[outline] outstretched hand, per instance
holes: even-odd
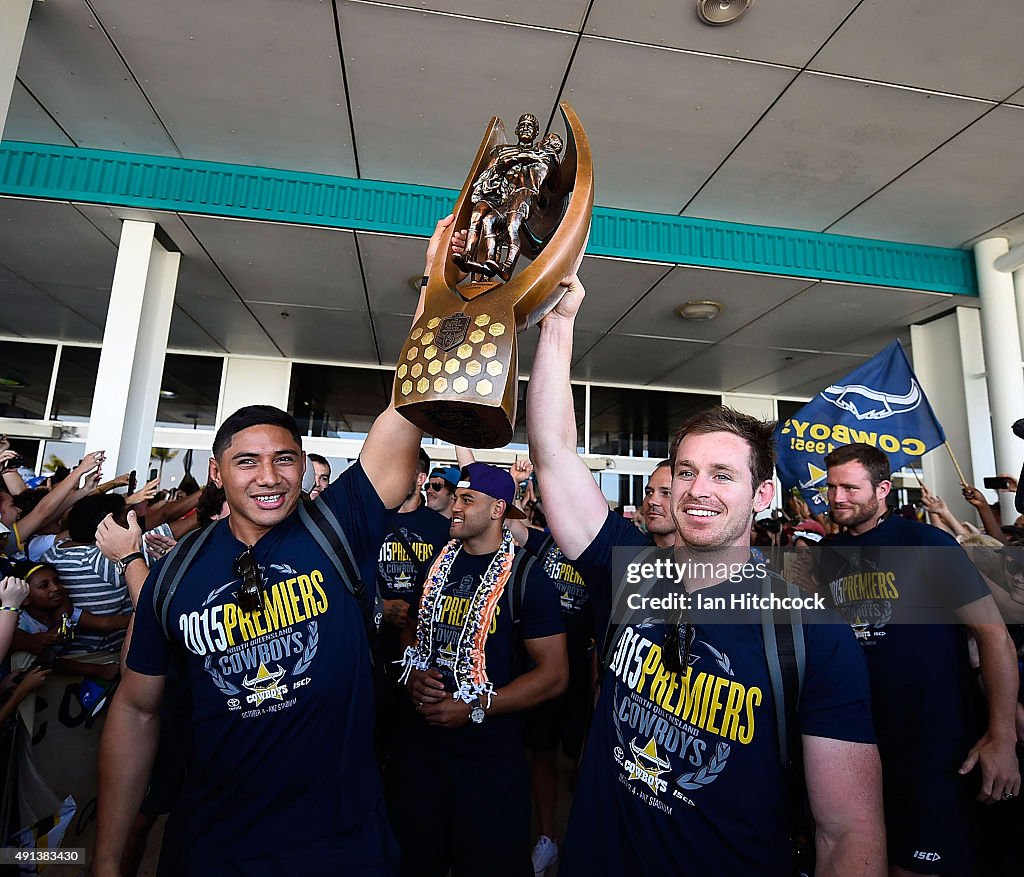
[[[558,303],[541,321],[541,325],[550,320],[575,320],[586,293],[584,287],[577,274],[573,273],[562,278],[560,285],[565,291]]]

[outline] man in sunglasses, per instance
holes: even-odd
[[[430,474],[425,486],[427,507],[437,512],[450,520],[452,516],[452,507],[454,503],[456,486],[459,480],[460,474],[459,468],[455,466],[435,468]]]
[[[208,877],[290,877],[330,873],[394,875],[398,853],[388,825],[373,744],[375,705],[370,642],[360,601],[297,514],[305,461],[295,421],[289,414],[269,406],[248,406],[227,417],[215,435],[209,478],[223,489],[231,515],[211,526],[175,592],[156,611],[155,584],[166,558],[155,566],[141,593],[123,679],[110,708],[101,745],[98,829],[93,875],[119,875],[122,849],[146,789],[156,746],[164,681],[172,661],[182,664],[193,704],[188,774],[164,836],[162,873]],[[400,505],[410,489],[422,433],[390,406],[374,421],[357,462],[324,490],[315,505],[338,520],[369,590],[390,510]],[[427,269],[451,217],[438,223],[427,251]]]
[[[610,512],[603,493],[577,452],[570,374],[573,325],[585,291],[574,274],[562,280],[565,296],[540,324],[540,336],[531,372],[527,419],[530,447],[554,539],[588,582],[602,667],[599,696],[582,760],[559,869],[563,877],[601,874],[758,875],[777,877],[794,873],[791,814],[797,777],[780,756],[778,715],[789,698],[776,698],[763,627],[757,612],[728,614],[721,625],[654,607],[635,616],[613,611],[613,568],[626,548],[653,544],[629,522]],[[801,624],[806,657],[800,699],[787,714],[786,737],[802,749],[807,790],[817,826],[818,872],[879,877],[885,872],[879,761],[871,727],[866,672],[851,632],[840,624]],[[754,514],[769,507],[774,494],[771,425],[722,406],[694,416],[677,433],[671,449],[671,511],[677,536],[669,559],[691,569],[678,584],[663,579],[659,599],[745,596],[763,586],[750,569],[749,533]],[[735,576],[722,577],[718,562],[741,562]]]
[[[838,447],[825,457],[830,517],[844,529],[820,556],[822,592],[854,627],[866,658],[871,682],[873,714],[885,780],[885,811],[891,876],[971,874],[971,853],[968,834],[970,784],[975,788],[978,800],[991,805],[1014,799],[1020,791],[1014,718],[1017,688],[1016,651],[992,595],[965,552],[952,537],[937,528],[890,513],[885,504],[891,488],[891,466],[885,452],[871,445],[858,443]],[[979,738],[973,726],[973,684],[967,652],[967,632],[976,638],[988,710],[987,730]],[[980,767],[973,779],[964,777]]]

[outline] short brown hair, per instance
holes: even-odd
[[[672,440],[669,459],[674,463],[679,445],[686,436],[723,432],[734,434],[747,443],[750,453],[749,463],[752,475],[752,487],[756,490],[760,484],[772,478],[776,460],[776,454],[773,433],[775,421],[764,421],[726,406],[719,405],[700,412],[690,417],[677,431]]]
[[[865,443],[850,443],[836,448],[824,457],[826,469],[852,462],[860,463],[867,471],[873,487],[877,488],[881,482],[891,480],[891,467],[889,459],[885,453],[876,447]]]

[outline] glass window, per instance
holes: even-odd
[[[624,456],[663,458],[667,456],[672,435],[678,426],[688,417],[702,410],[721,404],[721,396],[663,391],[591,386],[591,453]]]
[[[157,413],[157,427],[179,427],[183,425],[212,430],[216,424],[216,417],[224,358],[168,353],[165,360]]]
[[[62,350],[55,391],[52,414],[52,419],[71,421],[87,420],[91,411],[100,356],[100,348],[92,348],[65,346]]]
[[[795,401],[785,400],[777,400],[778,417],[780,422],[784,422],[794,416],[808,403]]]
[[[386,370],[365,369],[296,363],[292,367],[289,400],[289,412],[295,417],[302,435],[339,438],[364,438],[376,417],[389,405],[394,372]]]
[[[51,379],[56,349],[55,345],[0,341],[0,416],[25,419],[44,419],[46,402]]]
[[[507,447],[514,450],[528,451],[527,422],[527,402],[528,380],[519,380],[516,423],[512,438]],[[585,424],[585,386],[572,385],[573,404],[577,433],[577,451],[584,454]]]

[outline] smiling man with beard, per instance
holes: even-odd
[[[963,776],[980,766],[980,802],[1002,806],[1020,793],[1014,721],[1017,688],[1016,651],[988,588],[958,542],[939,529],[889,513],[885,502],[891,488],[890,460],[881,449],[861,443],[840,446],[825,457],[830,515],[844,529],[820,555],[823,592],[855,629],[868,663],[874,719],[883,766],[886,819],[891,877],[907,875],[964,875],[972,872],[968,836],[968,785]],[[971,720],[973,688],[967,649],[967,632],[975,636],[988,706],[988,726],[979,738]],[[933,608],[941,610],[945,623],[934,623]]]
[[[573,324],[585,291],[574,274],[562,280],[565,296],[543,321],[529,385],[527,421],[531,452],[556,542],[585,577],[591,590],[599,648],[608,657],[581,768],[559,871],[565,877],[604,875],[758,875],[788,877],[794,873],[790,812],[792,773],[782,767],[778,751],[776,708],[761,624],[738,611],[724,624],[645,618],[638,620],[612,618],[612,557],[616,547],[651,545],[630,523],[611,513],[597,483],[577,453],[570,379]],[[851,634],[840,626],[804,624],[805,672],[797,714],[788,718],[799,730],[809,800],[817,826],[818,874],[882,875],[884,868],[884,831],[881,820],[879,763],[871,726],[865,669]],[[755,513],[769,507],[774,491],[772,425],[721,406],[695,415],[679,429],[672,444],[671,509],[676,531],[675,560],[715,565],[749,561],[749,530]],[[686,591],[724,599],[762,587],[748,577],[722,581],[713,577],[687,580]]]

